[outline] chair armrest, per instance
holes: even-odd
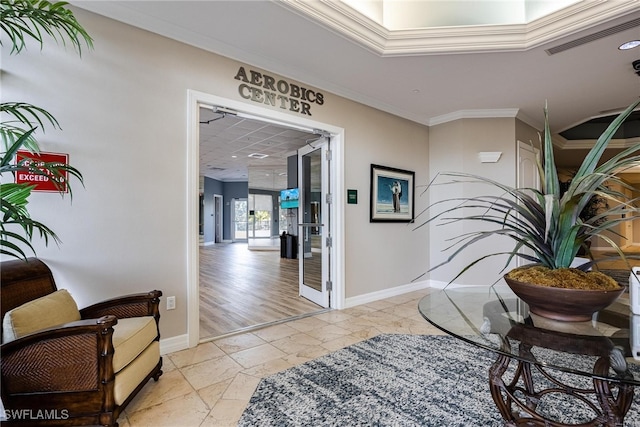
[[[90,318],[96,318],[110,314],[122,319],[125,318],[147,316],[154,316],[157,323],[159,319],[159,305],[162,294],[161,290],[154,290],[147,293],[142,293],[123,296],[103,301],[80,310],[81,318],[85,319]]]
[[[105,316],[98,319],[82,320],[68,323],[57,327],[39,331],[3,344],[0,348],[2,355],[2,400],[11,396],[29,393],[68,392],[84,390],[96,390],[113,380],[114,376],[112,360],[114,351],[112,341],[113,327],[117,322],[116,316]]]

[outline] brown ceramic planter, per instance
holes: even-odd
[[[623,286],[618,290],[587,290],[546,287],[510,279],[505,274],[504,279],[515,294],[522,300],[527,303],[531,312],[540,316],[561,321],[579,322],[591,320],[593,313],[602,310],[611,304],[626,290]]]

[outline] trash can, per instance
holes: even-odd
[[[280,246],[281,258],[286,258],[293,259],[297,258],[297,236],[283,232],[280,238],[281,244]]]
[[[291,234],[287,234],[287,250],[286,252],[287,258],[294,259],[298,258],[297,257],[298,244],[297,243],[297,236]]]
[[[280,236],[280,254],[281,258],[286,258],[286,237],[287,233],[286,232],[282,232],[282,233]]]

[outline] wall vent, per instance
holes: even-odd
[[[546,51],[548,55],[553,55],[582,45],[608,36],[640,26],[640,18],[638,18],[600,31],[599,31],[563,44],[547,49]]]

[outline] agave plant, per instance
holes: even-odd
[[[538,167],[542,181],[541,190],[530,188],[515,188],[485,177],[461,172],[443,172],[438,174],[429,186],[439,184],[442,176],[448,180],[442,184],[452,184],[461,182],[486,184],[500,190],[501,196],[480,196],[433,202],[421,215],[430,214],[430,218],[417,225],[421,227],[438,220],[445,224],[463,221],[476,221],[489,224],[494,228],[459,235],[451,240],[451,245],[444,251],[451,251],[447,259],[429,270],[429,272],[448,263],[470,246],[492,236],[505,236],[513,240],[514,248],[507,252],[484,254],[468,264],[453,278],[452,282],[474,265],[490,257],[507,255],[506,270],[516,256],[551,269],[569,268],[582,246],[592,260],[593,256],[585,242],[595,236],[599,236],[618,253],[621,258],[627,260],[621,249],[605,232],[610,231],[615,233],[615,228],[622,222],[633,220],[638,209],[634,207],[635,198],[630,198],[620,191],[612,190],[615,183],[624,188],[631,188],[619,178],[618,174],[640,162],[640,144],[635,144],[599,165],[602,156],[609,143],[623,122],[640,104],[638,99],[615,119],[601,135],[582,163],[566,190],[561,194],[560,183],[555,163],[546,105],[544,111],[545,125],[543,146],[544,160]],[[580,214],[594,196],[607,200],[606,207],[586,221],[580,219]],[[433,215],[438,207],[452,202],[457,204]],[[594,261],[588,261],[577,267],[586,270]],[[463,216],[463,211],[470,209],[476,213]]]
[[[17,102],[2,102],[0,108],[3,120],[0,124],[0,136],[2,140],[2,151],[0,155],[0,176],[23,171],[48,176],[56,185],[62,196],[67,189],[71,194],[71,189],[67,177],[72,176],[82,181],[82,175],[77,169],[67,164],[40,162],[36,168],[27,158],[16,162],[16,155],[19,150],[27,150],[36,157],[40,150],[38,143],[34,135],[37,130],[44,131],[45,123],[59,129],[59,124],[52,114],[41,108],[27,103]],[[40,0],[0,0],[0,27],[12,43],[11,54],[17,54],[26,49],[28,39],[35,40],[42,47],[46,35],[63,44],[70,42],[80,55],[83,43],[92,48],[92,39],[77,21],[65,2],[52,3]],[[27,208],[28,201],[34,185],[3,182],[0,186],[0,253],[17,258],[26,258],[25,247],[35,254],[32,242],[35,236],[42,237],[47,245],[50,240],[60,242],[53,230],[40,222],[32,219]]]

